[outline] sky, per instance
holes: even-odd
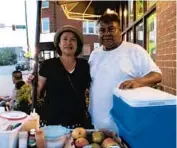
[[[4,0],[0,1],[0,24],[4,24],[7,26],[4,28],[0,28],[0,47],[3,47],[22,46],[26,52],[27,45],[26,30],[24,29],[16,29],[14,32],[12,29],[12,24],[19,25],[25,25],[25,4],[24,0],[7,0],[9,1]],[[36,13],[36,0],[27,0],[27,12],[28,26],[28,30],[30,47],[31,51],[34,47],[35,33]]]

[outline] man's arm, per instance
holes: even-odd
[[[162,77],[160,73],[154,72],[150,72],[150,73],[144,76],[145,77],[136,78],[132,80],[128,80],[123,82],[123,83],[120,84],[119,88],[122,89],[128,89],[141,87],[146,86],[153,86],[158,83],[162,81]]]

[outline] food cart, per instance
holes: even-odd
[[[56,125],[54,126],[46,126],[39,128],[39,117],[34,112],[32,116],[26,114],[22,112],[4,112],[0,114],[0,120],[1,126],[0,137],[1,146],[4,148],[16,148],[19,139],[21,141],[21,137],[18,138],[19,133],[23,131],[28,131],[32,128],[36,128],[37,133],[36,141],[42,141],[48,148],[59,147],[70,148],[81,147],[86,148],[94,146],[101,147],[106,147],[111,145],[118,148],[145,148],[152,147],[150,148],[160,147],[165,148],[167,147],[174,148],[176,144],[176,121],[176,96],[169,94],[165,92],[148,87],[143,87],[132,90],[122,90],[115,88],[113,96],[113,106],[111,112],[113,118],[119,129],[119,133],[118,135],[113,131],[106,129],[85,129],[80,127],[73,129],[68,129],[68,128]],[[10,124],[17,128],[13,130],[8,130]],[[104,146],[106,142],[107,146]]]
[[[95,132],[103,132],[105,137],[114,139],[120,148],[125,148],[129,147],[136,148],[150,148],[156,147],[167,148],[165,147],[173,148],[175,145],[175,137],[176,121],[175,123],[176,116],[175,112],[176,108],[176,103],[175,98],[177,97],[149,88],[143,88],[137,90],[133,92],[122,92],[115,89],[114,96],[114,100],[113,107],[111,113],[119,129],[119,134],[121,135],[116,136],[113,131],[103,131],[102,129],[92,130],[86,130],[87,138]],[[72,136],[73,130],[64,128],[60,126],[45,127],[40,130],[46,131],[52,131],[50,137],[47,132],[44,138],[47,138],[49,145],[60,144],[66,148],[74,148],[75,146],[76,139]],[[43,45],[39,43],[40,37],[40,31],[41,1],[37,1],[37,10],[36,33],[36,48],[34,72],[35,78],[33,84],[32,106],[32,110],[36,107],[37,93],[37,84],[38,66],[39,60],[38,53],[40,52]],[[29,117],[25,116],[23,121],[22,119],[15,120],[16,122],[14,123],[14,120],[8,119],[9,123],[10,123],[16,124],[17,121],[23,124],[11,132],[4,132],[7,136],[6,140],[4,140],[4,137],[0,138],[2,140],[0,143],[2,144],[5,142],[9,141],[9,146],[0,145],[5,148],[9,147],[16,146],[18,142],[18,132],[25,130],[23,125],[28,121]],[[139,100],[146,96],[146,100],[144,102]],[[57,131],[62,131],[63,129],[66,131],[61,134],[61,132],[57,133]],[[147,96],[153,92],[154,96]],[[134,97],[135,95],[139,94],[138,98]],[[142,97],[140,94],[143,92]],[[136,100],[133,103],[132,100]],[[10,138],[11,136],[16,138]],[[10,142],[11,139],[14,142]],[[93,144],[93,141],[89,142]],[[51,43],[52,46],[48,48],[53,48]],[[5,120],[3,121],[5,125]],[[88,143],[87,145],[89,146],[91,147]]]

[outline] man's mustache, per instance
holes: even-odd
[[[114,38],[111,36],[103,36],[102,39],[105,40],[112,40]]]

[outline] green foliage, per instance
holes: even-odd
[[[32,87],[31,85],[26,83],[26,84],[23,85],[20,89],[16,91],[16,104],[14,108],[16,109],[14,110],[18,110],[23,111],[27,113],[31,113],[30,112],[32,101]],[[44,98],[38,98],[37,103],[37,105],[38,109],[40,106],[41,108],[44,103]]]
[[[17,101],[20,101],[18,102],[22,101],[22,100],[30,103],[31,101],[32,93],[31,95],[32,89],[31,85],[27,84],[24,84],[18,91],[17,89],[17,94],[16,95]]]
[[[16,95],[16,104],[14,108],[16,109],[14,110],[18,110],[23,111],[27,113],[30,113],[31,104],[32,100],[31,102],[32,94],[32,89],[31,85],[27,84],[24,84],[21,88],[17,90]]]
[[[17,56],[15,52],[9,49],[4,49],[6,50],[1,50],[0,53],[0,65],[8,65],[16,63]]]

